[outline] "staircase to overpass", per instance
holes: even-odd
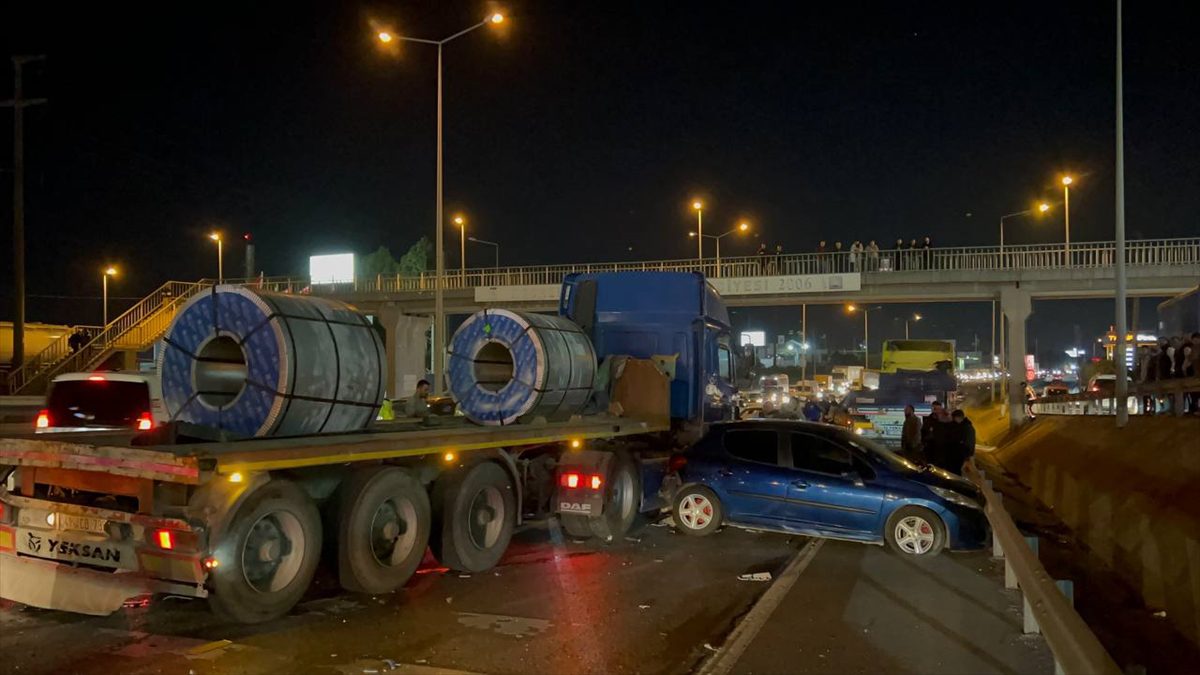
[[[810,303],[948,301],[1000,301],[1014,337],[1013,353],[1024,354],[1023,331],[1016,330],[1028,314],[1030,299],[1112,297],[1116,255],[1114,242],[1081,242],[1067,248],[1061,244],[996,247],[966,247],[881,251],[878,256],[852,257],[851,253],[810,253],[697,260],[668,260],[472,269],[447,273],[442,280],[448,312],[469,313],[494,303],[542,311],[555,310],[562,276],[574,272],[653,271],[701,272],[707,276],[732,306],[774,306]],[[168,281],[89,338],[81,350],[71,351],[66,334],[7,375],[6,391],[11,394],[40,394],[56,374],[95,369],[119,352],[143,351],[163,336],[179,307],[189,298],[214,284],[213,279],[194,282]],[[285,293],[313,294],[347,300],[370,312],[386,305],[411,314],[432,314],[437,276],[377,276],[336,284],[314,284],[306,276],[227,280],[232,283]],[[1125,249],[1130,294],[1134,296],[1174,295],[1200,282],[1200,238],[1129,241]]]

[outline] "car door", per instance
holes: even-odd
[[[730,429],[722,435],[723,452],[716,470],[716,487],[724,503],[728,516],[733,520],[761,522],[782,517],[786,506],[787,483],[791,473],[790,467],[780,465],[782,437],[775,429]]]
[[[875,533],[878,529],[878,520],[884,495],[882,490],[873,485],[874,474],[866,462],[856,461],[853,451],[827,436],[813,433],[792,432],[787,434],[788,448],[792,469],[787,485],[787,520],[804,527],[849,534]]]

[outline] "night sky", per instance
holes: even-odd
[[[117,262],[124,272],[112,295],[137,297],[166,280],[215,276],[215,250],[204,234],[216,226],[231,238],[253,232],[261,269],[272,275],[304,273],[309,254],[389,247],[398,256],[421,235],[432,235],[434,214],[435,49],[416,44],[390,53],[379,50],[372,24],[427,38],[445,37],[499,8],[511,17],[497,31],[488,26],[445,47],[445,172],[448,212],[465,211],[476,237],[500,242],[503,264],[691,257],[689,198],[705,197],[709,227],[723,229],[748,217],[761,239],[791,251],[811,250],[820,238],[888,242],[928,235],[943,245],[994,245],[999,216],[1059,195],[1056,180],[1063,170],[1078,176],[1071,197],[1073,242],[1113,237],[1114,13],[1112,3],[721,3],[529,2],[494,5],[471,2],[118,4],[83,10],[69,3],[7,3],[0,20],[7,53],[45,53],[49,60],[28,70],[27,94],[51,99],[26,114],[29,320],[96,322],[100,309],[88,298],[98,296],[101,264]],[[1130,238],[1200,235],[1200,89],[1197,15],[1177,3],[1126,3],[1127,223]],[[1032,327],[1050,351],[1074,342],[1075,325],[1090,340],[1110,323],[1111,302],[1039,304]],[[922,306],[928,328],[963,342],[988,340],[987,306]],[[1061,241],[1061,208],[1045,219],[1007,222],[1008,243]],[[829,308],[824,332],[848,345],[862,326]],[[0,220],[8,249],[11,205],[7,186],[11,140],[5,132],[0,148],[5,177]],[[758,239],[729,237],[722,254],[751,253]],[[12,316],[8,274],[0,280],[0,318]],[[737,320],[745,325],[785,321],[744,309]],[[491,248],[468,249],[468,265],[491,265]],[[447,265],[457,266],[457,239],[448,227]],[[231,241],[226,270],[240,270],[241,249]],[[0,75],[0,99],[10,93],[11,72]]]

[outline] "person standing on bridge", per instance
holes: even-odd
[[[861,272],[861,267],[860,267],[865,260],[864,254],[864,249],[861,241],[855,240],[850,247],[850,263],[852,272]]]
[[[914,406],[910,404],[905,406],[904,412],[905,418],[902,430],[902,454],[907,458],[919,463],[924,463],[921,450],[922,442],[922,426],[920,418],[916,415]]]
[[[833,272],[840,272],[844,271],[845,263],[842,256],[843,250],[843,244],[839,241],[835,241],[833,251],[832,261],[833,265]]]
[[[819,273],[829,273],[828,264],[828,254],[825,240],[821,240],[816,250],[819,270]]]
[[[895,244],[895,264],[893,269],[898,271],[904,269],[903,261],[904,239],[898,238]]]
[[[780,244],[776,244],[771,266],[774,274],[780,274],[781,270],[783,250],[783,246]]]
[[[760,275],[766,275],[768,263],[767,256],[767,245],[761,242],[756,254],[759,261],[759,271]]]
[[[879,271],[880,267],[880,249],[875,240],[871,240],[866,248],[866,254],[868,263],[866,266],[866,271]]]

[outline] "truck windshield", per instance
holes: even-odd
[[[149,389],[145,382],[98,380],[73,380],[54,382],[47,398],[47,408],[53,426],[64,427],[107,426],[135,426],[140,415],[150,411]]]

